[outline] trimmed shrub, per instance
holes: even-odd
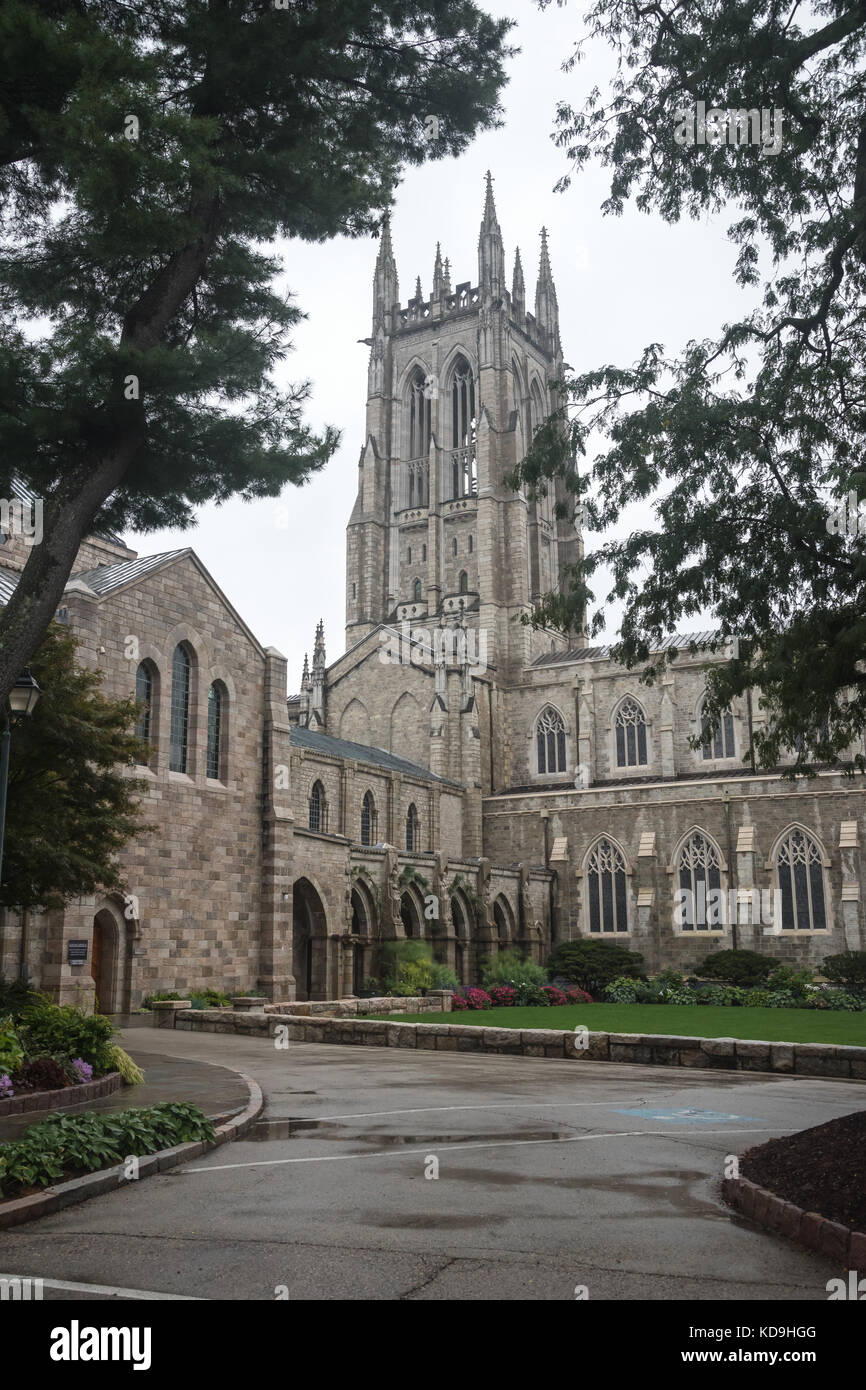
[[[80,1058],[92,1065],[97,1072],[111,1070],[111,1039],[115,1030],[111,1020],[100,1014],[87,1015],[73,1005],[58,1006],[40,999],[35,1006],[27,1009],[20,1026],[21,1036],[27,1056],[32,1059],[47,1056],[72,1059]]]
[[[821,973],[829,980],[844,987],[848,991],[855,993],[866,993],[866,950],[844,952],[836,955],[825,957],[820,966]]]
[[[763,985],[776,967],[776,963],[771,959],[757,952],[745,949],[729,949],[717,952],[707,957],[698,969],[700,975],[726,983],[746,987],[758,987]]]
[[[473,987],[455,994],[452,1003],[452,1009],[460,1010],[483,1010],[492,1008],[491,996],[477,987]]]
[[[575,984],[593,996],[597,996],[618,977],[638,978],[642,973],[643,955],[612,943],[584,939],[563,943],[556,948],[548,960],[548,973],[551,978],[559,976]]]
[[[565,993],[554,985],[546,985],[541,987],[543,992],[547,997],[550,1006],[563,1006],[568,1002]]]

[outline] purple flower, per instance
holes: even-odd
[[[0,1099],[12,1098],[14,1094],[12,1083],[8,1074],[0,1074]]]
[[[80,1058],[73,1060],[71,1065],[76,1074],[78,1081],[82,1083],[91,1081],[93,1077],[93,1070],[92,1065]]]

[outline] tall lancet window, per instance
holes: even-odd
[[[476,407],[474,381],[471,368],[467,360],[460,355],[455,365],[450,392],[452,448],[451,461],[451,496],[456,497],[475,495],[477,491],[476,446]]]
[[[408,389],[408,452],[405,506],[426,506],[428,499],[428,461],[431,433],[431,401],[432,391],[428,383],[429,379],[419,367],[411,377]]]

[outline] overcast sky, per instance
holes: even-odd
[[[541,227],[546,224],[558,298],[564,359],[579,371],[608,362],[630,364],[650,341],[676,350],[691,337],[706,337],[735,316],[736,289],[730,276],[736,252],[724,233],[729,217],[671,226],[629,207],[621,218],[602,217],[600,206],[608,191],[608,175],[597,166],[578,176],[565,194],[552,191],[568,164],[551,139],[557,99],[579,106],[596,82],[604,88],[612,64],[608,49],[600,44],[568,75],[560,70],[582,28],[582,4],[538,10],[529,0],[515,0],[511,5],[487,4],[488,11],[518,20],[511,40],[522,50],[510,62],[502,128],[479,137],[461,158],[432,162],[408,172],[399,190],[391,227],[403,304],[412,294],[419,273],[425,297],[430,295],[436,241],[451,261],[452,283],[477,279],[477,241],[483,205],[485,169],[491,169],[510,285],[515,245],[521,248],[529,307],[533,309]],[[358,456],[363,443],[368,349],[357,341],[370,333],[376,240],[339,240],[324,245],[284,242],[285,283],[309,318],[294,330],[294,351],[284,365],[286,380],[310,379],[313,393],[307,416],[313,426],[331,423],[343,433],[340,448],[329,464],[304,489],[286,488],[280,505],[272,500],[202,508],[196,529],[126,537],[142,555],[191,544],[258,639],[281,650],[289,660],[289,691],[298,690],[304,652],[311,650],[316,621],[323,617],[329,663],[344,651],[345,527],[355,498]],[[617,614],[611,611],[607,638],[615,636]]]

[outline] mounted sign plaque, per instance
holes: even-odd
[[[69,940],[67,943],[67,961],[69,965],[81,965],[86,963],[88,951],[88,941],[86,940]]]

